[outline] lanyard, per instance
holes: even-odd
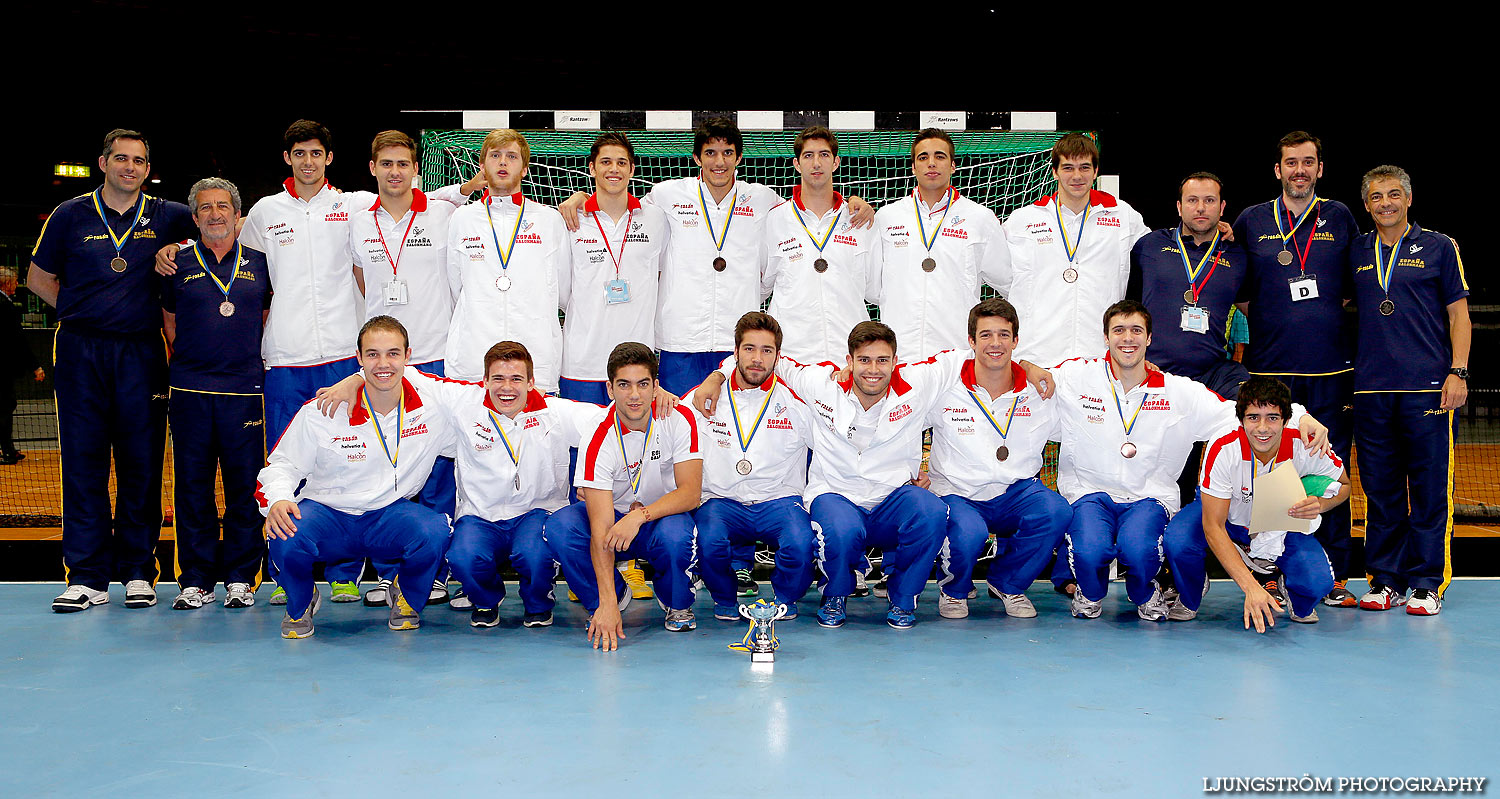
[[[520,437],[515,447],[511,445],[504,431],[500,419],[496,416],[494,412],[487,409],[487,412],[492,420],[500,437],[508,455],[519,472]]]
[[[633,217],[633,208],[628,212],[625,234],[622,240],[621,252],[618,258],[614,255],[611,245],[599,219],[597,211],[593,213],[594,219],[615,267],[615,277],[619,280],[622,261],[625,248],[628,242],[631,221]]]
[[[926,234],[923,216],[920,211],[920,199],[919,190],[914,189],[914,210],[919,227],[919,231],[925,247],[929,253],[941,231],[943,224],[956,196],[956,191],[951,185],[947,191],[948,200],[944,207],[942,214],[930,240]]]
[[[502,265],[502,271],[508,270],[508,264],[514,250],[515,242],[519,232],[525,209],[525,199],[523,198],[516,222],[512,232],[509,249],[502,249],[499,244],[497,234],[494,227],[490,206],[493,201],[493,196],[485,204],[485,210],[499,259]]]
[[[367,387],[361,389],[365,405],[377,433],[377,437],[388,460],[392,466],[394,471],[397,467],[404,415],[404,396],[398,399],[397,412],[396,443],[394,452],[386,442],[380,423],[378,414],[374,411],[368,396]]]
[[[1060,193],[1053,198],[1054,206],[1054,212],[1069,263],[1073,263],[1081,244],[1081,240],[1092,205],[1086,204],[1082,216],[1078,233],[1073,243],[1069,244],[1068,237],[1065,226],[1061,218],[1060,211]]]
[[[1125,435],[1128,440],[1133,430],[1134,425],[1141,411],[1146,403],[1142,401],[1133,414],[1128,423],[1125,420],[1119,397],[1114,387],[1115,382],[1112,376],[1108,374],[1109,366],[1106,362],[1107,377],[1113,399],[1123,426]]]
[[[1278,207],[1282,197],[1277,197],[1273,202],[1273,216],[1276,222],[1279,236],[1282,240],[1282,250],[1286,249],[1285,242],[1290,238],[1293,250],[1297,252],[1300,271],[1305,274],[1306,262],[1320,217],[1320,200],[1315,194],[1313,200],[1293,224],[1291,211],[1282,204]],[[1310,233],[1306,245],[1298,251],[1295,235],[1311,212],[1314,219],[1313,229]],[[1291,227],[1289,232],[1285,231],[1282,226],[1280,209],[1285,209],[1287,220]]]
[[[1377,280],[1384,293],[1388,298],[1392,275],[1399,251],[1405,238],[1409,233],[1412,226],[1408,223],[1400,238],[1392,248],[1389,259],[1382,258],[1381,249],[1381,243],[1378,231],[1374,236],[1375,265]]]
[[[417,215],[415,211],[410,212],[412,217],[402,238],[401,245],[396,256],[392,259],[383,236],[378,217],[379,208],[371,212],[377,229],[377,234],[388,261],[391,262],[393,278],[396,277],[400,258],[404,252],[404,248]],[[514,233],[511,241],[513,247]],[[493,225],[491,225],[493,234]]]
[[[1000,436],[1003,442],[1007,439],[1008,431],[1017,408],[1020,397],[1019,393],[1014,399],[1010,409],[1006,415],[1004,428],[999,424],[989,410],[986,403],[982,401],[972,389],[966,387],[966,390],[992,426]]]
[[[708,212],[706,199],[703,193],[702,182],[700,178],[697,186],[701,206],[708,230],[718,252],[722,253],[722,249],[727,239],[727,234],[733,220],[735,206],[737,202],[737,191],[732,195],[730,209],[723,226],[722,235],[715,235],[712,221]]]
[[[1198,298],[1210,280],[1220,260],[1218,249],[1221,234],[1216,230],[1213,240],[1210,242],[1208,250],[1194,268],[1187,254],[1179,226],[1174,232],[1179,253],[1185,268],[1192,292],[1193,304],[1196,305]],[[1205,263],[1209,261],[1211,255],[1213,260],[1208,272],[1201,284],[1197,283],[1197,276],[1201,274]]]
[[[733,419],[742,452],[748,454],[748,447],[759,429],[768,408],[775,384],[776,378],[774,372],[769,379],[772,384],[764,389],[766,396],[748,438],[744,434],[738,411],[731,392],[729,399]]]
[[[102,186],[93,193],[92,199],[96,212],[104,226],[115,249],[118,257],[123,247],[127,243],[144,213],[145,195],[143,194],[139,197],[135,218],[123,236],[116,236],[104,215],[101,199]]]
[[[615,430],[622,457],[622,462],[626,469],[630,482],[632,493],[639,495],[639,486],[644,470],[645,461],[650,449],[654,424],[654,402],[653,411],[648,418],[648,425],[645,434],[640,466],[633,471],[630,469],[628,456],[623,441],[623,423],[616,419]],[[618,415],[618,408],[615,413]]]
[[[230,290],[238,275],[242,249],[242,245],[237,242],[234,254],[234,267],[227,284],[219,279],[207,266],[196,241],[191,247],[202,269],[215,283],[227,302],[229,298]]]
[[[842,210],[840,210],[820,242],[817,238],[807,226],[800,211],[794,203],[794,210],[800,223],[810,239],[820,254],[823,252],[825,246],[837,226],[842,214]]]

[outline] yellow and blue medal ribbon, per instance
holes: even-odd
[[[1111,374],[1109,378],[1110,390],[1127,439],[1127,443],[1139,414],[1144,407],[1145,403],[1144,401],[1139,405],[1128,422],[1125,421],[1122,408],[1118,394],[1115,390],[1114,385],[1114,380]],[[1106,362],[1106,370],[1110,368]]]
[[[1181,226],[1174,230],[1177,247],[1189,281],[1192,301],[1196,305],[1198,296],[1211,278],[1214,269],[1209,269],[1209,275],[1204,279],[1202,287],[1198,284],[1197,279],[1202,272],[1205,265],[1212,259],[1216,267],[1218,259],[1217,251],[1221,235],[1217,228],[1207,251],[1194,268],[1187,254],[1185,245],[1181,235]]]
[[[632,472],[629,465],[629,460],[623,441],[623,424],[618,418],[618,407],[616,411],[615,430],[622,458],[622,463],[625,467],[630,478],[632,494],[639,495],[639,485],[644,472],[645,462],[650,450],[655,416],[653,402],[653,410],[648,416],[648,424],[645,434],[640,466]]]
[[[735,207],[737,203],[737,190],[731,198],[730,209],[723,226],[721,235],[715,235],[712,220],[708,212],[706,199],[703,193],[702,183],[700,179],[697,187],[700,200],[700,206],[709,232],[718,252],[722,255],[722,249],[727,240],[727,234],[733,220]]]
[[[1286,249],[1286,240],[1291,239],[1292,250],[1297,252],[1300,271],[1305,274],[1307,256],[1310,252],[1311,245],[1316,235],[1316,226],[1319,213],[1320,199],[1314,194],[1312,201],[1297,220],[1292,223],[1290,210],[1286,209],[1286,216],[1291,225],[1291,231],[1284,230],[1281,220],[1282,199],[1279,195],[1273,202],[1273,213],[1282,245],[1282,249],[1277,261],[1283,265],[1291,265],[1292,257]],[[1309,234],[1306,245],[1298,251],[1294,235],[1310,214],[1314,216],[1314,230]]]
[[[1381,243],[1378,231],[1374,236],[1375,266],[1378,284],[1388,299],[1391,279],[1401,246],[1411,229],[1409,222],[1401,236],[1392,248],[1388,259],[1381,254]]]
[[[930,239],[926,233],[923,215],[920,210],[920,197],[918,190],[914,189],[914,211],[919,227],[919,232],[926,251],[930,253],[940,233],[948,213],[951,209],[957,191],[951,185],[948,190],[948,200],[943,209],[943,213],[938,222]]]
[[[794,202],[793,207],[794,212],[807,235],[820,254],[821,254],[837,226],[842,214],[842,210],[840,210],[820,242],[817,238],[807,226],[800,211]]]
[[[513,484],[518,491],[520,487],[520,475],[519,458],[521,441],[519,437],[516,445],[512,446],[509,442],[499,418],[494,412],[486,409],[506,451],[512,461],[516,471]]]
[[[748,454],[748,447],[758,431],[769,406],[775,384],[776,377],[774,372],[769,379],[772,384],[765,389],[766,396],[748,438],[744,434],[738,411],[731,394],[729,402],[738,440],[743,454]]]
[[[101,199],[102,186],[92,194],[92,201],[95,209],[117,253],[116,257],[123,259],[121,252],[124,246],[129,240],[143,215],[145,202],[145,195],[141,194],[138,200],[136,213],[133,221],[123,236],[117,236],[109,224],[105,216]]]
[[[377,433],[377,437],[388,460],[392,466],[394,473],[397,468],[404,416],[404,395],[398,399],[397,410],[396,445],[394,451],[387,443],[380,425],[379,416],[374,410],[368,396],[368,391],[366,387],[361,389],[361,393],[365,406]],[[399,492],[399,472],[393,474],[393,485]]]
[[[1078,233],[1074,241],[1070,244],[1066,230],[1060,214],[1060,192],[1053,199],[1055,217],[1064,246],[1066,255],[1070,264],[1074,262],[1078,250],[1081,246],[1081,240],[1091,207],[1087,203],[1083,212]]]
[[[212,280],[224,296],[225,302],[229,302],[230,291],[234,282],[238,275],[242,249],[242,245],[237,241],[234,256],[234,267],[227,284],[219,279],[207,266],[196,241],[195,241],[192,248],[196,258],[202,269]]]
[[[502,266],[502,273],[508,270],[508,264],[513,253],[516,240],[524,217],[525,199],[522,199],[521,207],[510,238],[510,245],[508,249],[502,249],[498,241],[498,236],[494,227],[490,206],[494,199],[492,194],[490,201],[485,202],[485,210],[498,256]]]
[[[1312,201],[1292,225],[1290,232],[1285,230],[1281,221],[1282,211],[1285,207],[1280,196],[1273,200],[1273,213],[1279,234],[1283,242],[1291,240],[1295,247],[1294,235],[1308,217],[1319,206],[1320,200],[1314,193]],[[1290,221],[1291,217],[1290,210],[1286,208],[1286,215]]]
[[[1016,411],[1020,397],[1019,393],[1013,400],[1012,405],[1005,417],[1005,425],[1001,426],[990,412],[986,403],[982,401],[974,391],[966,386],[966,390],[987,420],[999,435],[1003,443],[1007,439],[1008,431]]]

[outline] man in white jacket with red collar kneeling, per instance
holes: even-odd
[[[403,375],[410,348],[406,329],[391,316],[376,316],[365,323],[358,336],[358,356],[366,386],[348,418],[325,418],[311,400],[298,411],[259,475],[256,496],[266,522],[272,560],[288,598],[281,636],[288,638],[310,638],[320,599],[313,581],[313,564],[371,558],[401,563],[391,591],[389,627],[393,630],[416,629],[438,566],[442,563],[451,530],[447,516],[407,500],[419,491],[430,474],[436,457],[452,444],[451,426]],[[408,598],[401,590],[404,585],[414,590]]]

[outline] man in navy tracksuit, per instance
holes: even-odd
[[[1471,327],[1467,298],[1469,294],[1461,260],[1450,238],[1408,222],[1412,193],[1410,177],[1400,167],[1379,166],[1364,175],[1360,191],[1376,229],[1358,240],[1349,253],[1359,328],[1354,397],[1360,478],[1368,500],[1366,565],[1371,577],[1370,589],[1358,602],[1365,610],[1387,610],[1404,604],[1411,615],[1437,615],[1452,574],[1450,552],[1452,525],[1454,411],[1466,402]]]
[[[167,372],[158,283],[152,269],[155,252],[165,243],[195,234],[188,207],[143,194],[140,190],[150,171],[148,144],[139,132],[117,129],[107,134],[98,164],[105,183],[95,191],[62,203],[48,218],[33,251],[27,287],[58,310],[59,325],[55,340],[54,380],[61,447],[64,564],[69,587],[52,604],[56,612],[72,612],[108,602],[107,584],[114,578],[126,584],[126,607],[148,607],[155,604],[156,550],[162,519],[160,497],[166,426]],[[112,515],[109,490],[112,452],[118,488]]]
[[[170,365],[170,420],[174,443],[174,491],[177,579],[181,590],[172,608],[191,611],[215,600],[214,585],[222,580],[226,587],[225,608],[253,606],[266,546],[254,493],[257,474],[265,462],[263,376],[259,344],[272,294],[265,254],[236,242],[236,227],[242,206],[238,189],[225,179],[209,178],[194,183],[188,199],[200,232],[197,243],[176,253],[176,274],[164,279],[162,302],[166,336],[173,349]],[[222,533],[214,489],[215,476],[222,470],[225,504]]]
[[[1352,393],[1352,324],[1342,307],[1349,295],[1348,252],[1359,233],[1352,213],[1341,203],[1316,196],[1316,185],[1323,172],[1320,140],[1304,131],[1293,131],[1278,142],[1275,170],[1283,191],[1275,200],[1247,208],[1233,223],[1234,238],[1248,253],[1249,269],[1239,297],[1251,329],[1244,362],[1251,375],[1272,375],[1290,388],[1292,399],[1327,426],[1334,452],[1347,463],[1353,434]],[[1354,607],[1357,599],[1344,586],[1349,574],[1351,549],[1349,503],[1343,503],[1325,515],[1317,536],[1335,570],[1335,587],[1323,601],[1328,606]]]
[[[1243,365],[1224,357],[1229,313],[1246,277],[1246,255],[1238,243],[1223,240],[1217,228],[1224,209],[1222,181],[1210,172],[1195,172],[1182,181],[1177,206],[1181,225],[1155,231],[1137,240],[1131,251],[1131,270],[1125,297],[1143,302],[1155,319],[1167,321],[1157,327],[1150,348],[1150,360],[1164,372],[1190,377],[1227,399],[1236,399],[1240,385],[1250,376]],[[1178,481],[1183,507],[1192,503],[1202,445],[1196,444]]]

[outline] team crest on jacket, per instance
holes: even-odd
[[[897,421],[911,414],[913,411],[909,404],[904,403],[889,412],[888,419],[891,423]]]
[[[1170,401],[1165,397],[1155,397],[1147,400],[1142,406],[1142,410],[1149,411],[1167,411],[1171,410]]]

